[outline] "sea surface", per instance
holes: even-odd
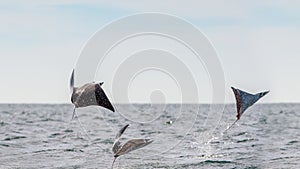
[[[217,112],[211,111],[210,105],[180,104],[155,105],[145,104],[123,104],[115,105],[117,112],[113,112],[97,107],[80,108],[76,110],[76,117],[71,121],[73,108],[72,104],[1,104],[0,109],[0,168],[29,168],[45,169],[52,168],[96,168],[105,169],[110,168],[113,160],[113,155],[111,150],[114,138],[119,129],[125,125],[130,124],[122,137],[123,143],[132,138],[149,138],[155,140],[152,144],[119,157],[114,165],[114,169],[150,169],[154,168],[163,169],[188,169],[209,168],[213,169],[222,168],[268,168],[272,169],[287,168],[300,168],[300,104],[257,104],[251,107],[244,113],[239,122],[226,132],[226,128],[235,121],[236,109],[234,104],[225,105],[224,110]]]

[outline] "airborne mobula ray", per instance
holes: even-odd
[[[244,112],[250,107],[254,104],[260,99],[268,93],[270,92],[268,91],[262,92],[255,94],[251,94],[236,88],[232,87],[231,88],[234,93],[236,101],[237,113],[237,118],[235,122],[228,128],[224,131],[226,131],[232,127],[241,117]]]
[[[129,140],[125,143],[122,145],[120,141],[119,142],[120,138],[125,131],[129,125],[129,124],[126,125],[120,129],[115,138],[115,139],[112,150],[114,154],[114,159],[112,165],[112,169],[115,161],[119,156],[126,154],[130,152],[141,148],[144,147],[153,142],[153,140],[149,139],[133,139]]]
[[[73,111],[72,120],[74,117],[76,108],[82,107],[93,106],[91,105],[100,106],[106,108],[114,112],[114,108],[105,93],[101,86],[102,86],[104,82],[98,83],[87,83],[80,87],[74,87],[74,68],[70,79],[71,100],[71,101],[74,106],[75,106]]]

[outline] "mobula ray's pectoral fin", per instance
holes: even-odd
[[[72,94],[74,91],[74,69],[73,69],[70,79],[70,87],[69,85],[70,89],[70,93]]]
[[[113,106],[107,96],[104,91],[101,87],[100,84],[99,85],[95,85],[95,94],[96,100],[98,105],[108,109],[112,111],[113,112],[115,112],[115,110]]]

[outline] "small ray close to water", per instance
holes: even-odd
[[[154,141],[150,139],[132,139],[128,141],[124,144],[122,145],[120,141],[119,142],[120,138],[125,131],[129,125],[128,123],[127,125],[126,125],[120,129],[115,138],[115,139],[112,150],[114,154],[114,160],[113,160],[111,168],[113,169],[113,164],[114,166],[115,161],[119,156],[124,155],[132,151],[139,149],[148,145]]]

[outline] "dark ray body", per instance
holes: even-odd
[[[76,107],[77,108],[82,107],[93,106],[91,105],[100,106],[106,108],[114,112],[115,111],[114,108],[109,100],[101,86],[103,85],[103,82],[99,83],[88,83],[80,87],[74,87],[74,70],[73,70],[70,81],[70,87],[72,95],[71,96],[71,101],[74,105],[75,106],[72,119],[73,119]]]
[[[237,115],[236,114],[237,119],[236,120],[227,130],[231,128],[241,117],[244,112],[250,107],[254,104],[260,99],[268,93],[270,92],[268,91],[262,92],[255,94],[251,94],[247,92],[241,90],[233,87],[231,87],[234,93],[236,101]]]

